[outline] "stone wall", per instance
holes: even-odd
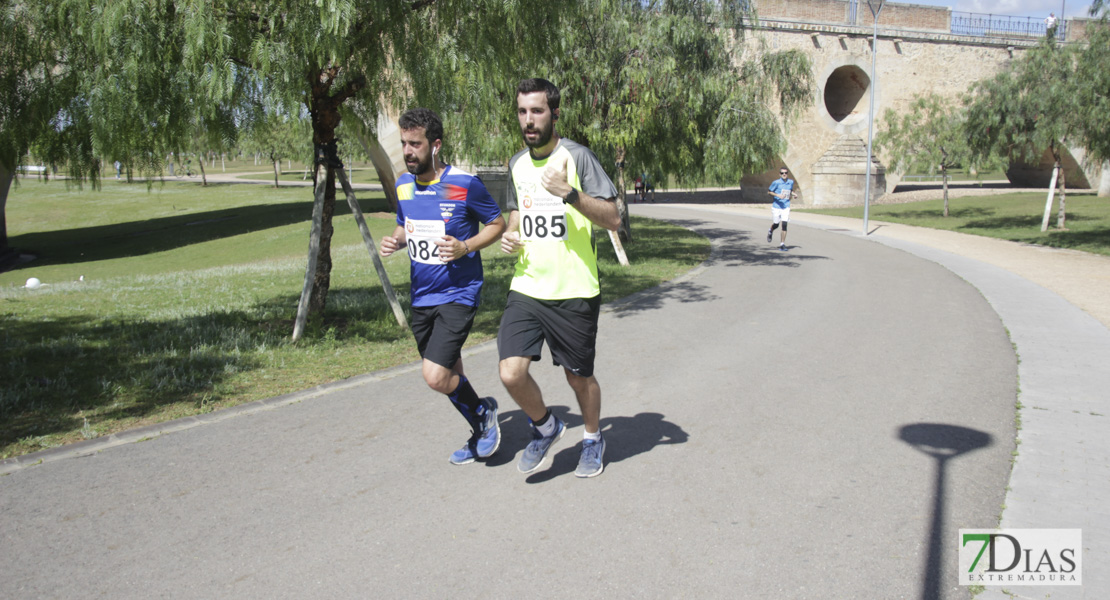
[[[760,51],[762,41],[770,51],[797,49],[809,55],[817,88],[811,106],[787,127],[788,148],[767,172],[748,175],[741,182],[744,202],[766,202],[766,183],[775,177],[779,166],[788,166],[803,193],[798,205],[863,203],[863,193],[838,197],[817,191],[814,168],[843,136],[853,136],[866,146],[871,92],[871,27],[775,20],[766,13],[771,2],[762,2],[761,20],[755,35],[748,36],[737,51],[753,57]],[[945,32],[911,31],[904,20],[905,29],[890,29],[887,10],[893,7],[909,7],[901,16],[947,13],[947,9],[887,4],[880,17],[876,59],[875,106],[875,133],[881,129],[883,116],[888,110],[904,113],[917,94],[936,93],[956,99],[975,81],[992,76],[1036,41],[993,40],[952,35]],[[879,193],[892,190],[902,178],[899,173],[885,172],[882,179],[873,174],[872,188],[879,184]],[[814,6],[820,4],[837,6],[847,4],[838,0],[777,3],[788,8]],[[889,156],[877,149],[875,154],[880,166],[889,164]],[[865,13],[870,26],[870,11],[862,1],[857,12]]]

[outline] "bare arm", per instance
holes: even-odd
[[[577,210],[595,224],[608,230],[615,231],[620,225],[620,214],[615,202],[610,199],[603,199],[595,198],[579,190],[577,200],[573,205]],[[561,198],[566,198],[574,189],[568,182],[566,169],[567,159],[566,158],[558,165],[548,165],[542,177],[542,183],[545,189],[550,193]]]
[[[382,238],[380,246],[380,253],[382,257],[387,257],[406,245],[406,233],[404,227],[398,225],[391,236],[386,236]]]
[[[513,209],[510,214],[507,226],[504,233],[501,238],[501,248],[504,253],[511,254],[521,249],[523,245],[520,239],[519,230],[519,211]]]
[[[485,225],[477,235],[466,240],[459,240],[451,236],[446,236],[441,240],[436,241],[439,257],[445,262],[456,260],[469,253],[478,251],[490,245],[502,235],[506,227],[505,219],[499,215],[494,221]]]

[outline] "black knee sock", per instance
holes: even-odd
[[[533,421],[533,425],[538,428],[542,426],[547,423],[550,418],[552,414],[550,410],[551,409],[547,409],[544,416],[540,419],[534,422]]]
[[[779,223],[773,223],[770,229],[771,233],[772,232],[779,227]]]
[[[459,412],[472,426],[476,426],[481,423],[481,417],[479,414],[479,409],[481,405],[481,401],[465,376],[460,375],[460,380],[458,385],[454,392],[448,394],[448,398]]]

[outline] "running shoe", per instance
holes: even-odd
[[[518,465],[518,469],[523,473],[530,473],[539,467],[553,444],[564,435],[566,427],[564,422],[554,415],[550,415],[556,422],[555,429],[551,435],[546,437],[542,435],[536,427],[532,425],[532,440],[525,448]]]
[[[473,434],[466,444],[450,456],[450,463],[458,465],[469,464],[477,458],[486,458],[494,454],[500,446],[500,430],[497,416],[498,408],[495,398],[489,397],[482,400],[482,405],[479,411],[479,416],[483,418],[481,425]]]
[[[601,474],[604,468],[603,459],[605,448],[605,443],[604,438],[596,441],[587,439],[583,441],[580,459],[575,474],[577,477],[584,478],[594,477]]]
[[[773,230],[769,230],[767,234],[767,242],[770,243],[772,242],[773,232]]]
[[[785,244],[783,243],[784,244],[780,244],[779,250],[782,251],[787,251],[787,248]]]

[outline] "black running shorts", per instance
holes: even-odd
[[[471,329],[477,311],[477,307],[456,303],[450,303],[429,307],[413,307],[411,328],[415,338],[421,357],[451,370],[461,356],[461,349],[465,342]]]
[[[541,300],[510,290],[500,325],[498,339],[498,347],[500,359],[523,356],[538,362],[544,341],[548,344],[555,365],[563,367],[580,376],[587,377],[593,375],[597,329],[600,306],[600,296],[586,299],[579,298],[560,300]]]

